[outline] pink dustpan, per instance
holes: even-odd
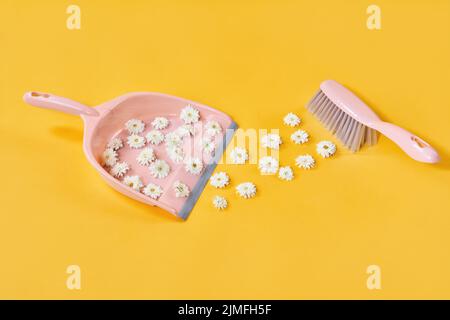
[[[29,92],[24,95],[24,100],[31,105],[81,116],[85,124],[83,148],[88,160],[101,175],[109,185],[118,191],[136,200],[152,206],[157,206],[183,219],[187,218],[194,206],[232,137],[237,127],[236,123],[227,115],[210,107],[184,99],[168,95],[157,93],[142,92],[126,94],[93,108],[88,107],[72,100],[45,93]],[[160,131],[166,134],[173,131],[183,123],[179,116],[180,110],[187,105],[193,105],[200,112],[201,122],[194,124],[198,127],[207,121],[216,121],[223,130],[214,139],[215,151],[208,156],[203,157],[204,164],[202,172],[197,175],[190,174],[185,169],[183,163],[174,163],[170,161],[162,145],[152,146],[158,158],[170,162],[170,174],[163,179],[154,179],[148,173],[148,167],[132,165],[129,174],[140,176],[144,184],[156,183],[164,190],[163,194],[155,200],[125,185],[118,179],[113,177],[108,170],[102,164],[102,155],[109,141],[114,138],[119,137],[126,142],[127,133],[124,126],[125,122],[131,119],[140,119],[146,124],[146,128],[151,129],[149,123],[156,117],[164,117],[170,120],[170,125],[165,129]],[[190,195],[185,198],[178,198],[173,190],[174,181],[181,181],[190,188]],[[119,150],[120,161],[134,162],[138,150]],[[195,143],[185,143],[184,148],[191,148]],[[199,140],[193,135],[192,140]]]

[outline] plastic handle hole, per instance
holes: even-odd
[[[428,146],[428,144],[418,138],[413,136],[412,138],[411,136],[411,140],[417,144],[420,148],[424,148]]]
[[[31,95],[31,96],[35,97],[39,97],[48,98],[51,96],[48,94],[44,94],[36,92],[32,92]]]

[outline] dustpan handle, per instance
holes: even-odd
[[[100,114],[93,108],[91,108],[84,105],[75,101],[65,98],[56,96],[51,94],[38,92],[28,92],[23,96],[24,101],[33,106],[49,109],[60,111],[67,113],[76,115],[93,116],[97,116]]]

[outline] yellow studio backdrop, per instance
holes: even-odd
[[[450,121],[450,4],[449,0],[247,1],[103,1],[32,1],[2,0],[0,4],[0,135],[1,139],[0,298],[262,298],[290,299],[309,298],[450,298],[450,165],[449,161]],[[188,221],[182,222],[163,211],[140,204],[110,189],[86,160],[82,151],[82,121],[77,117],[30,107],[22,101],[23,93],[30,90],[49,92],[94,106],[129,91],[153,91],[167,93],[208,104],[231,115],[242,128],[279,128],[285,142],[280,151],[281,164],[294,166],[294,159],[298,154],[315,153],[315,143],[325,138],[337,142],[338,154],[332,159],[319,159],[315,170],[305,171],[295,168],[295,181],[285,183],[274,177],[260,176],[255,165],[236,166],[220,165],[231,177],[233,184],[221,192],[207,186]],[[373,107],[383,119],[406,127],[438,148],[444,160],[440,165],[425,165],[411,160],[389,140],[382,137],[376,146],[352,155],[303,108],[323,80],[331,78],[349,86]],[[301,147],[288,142],[292,129],[281,124],[286,113],[296,112],[304,119],[300,127],[310,132],[312,141]],[[237,183],[252,180],[258,187],[257,197],[251,200],[238,199],[233,190]],[[368,30],[366,9],[373,3],[381,9],[381,30]],[[377,265],[381,273],[381,290],[367,289],[367,267]],[[81,10],[80,29],[68,29],[66,9],[75,3]],[[67,267],[80,266],[81,290],[69,290]],[[229,199],[229,208],[221,213],[212,208],[211,198],[218,193]]]

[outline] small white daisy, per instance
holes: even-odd
[[[215,121],[211,120],[213,121],[208,121],[205,125],[206,134],[210,136],[214,136],[221,133],[222,131],[222,129],[220,125],[217,121]]]
[[[228,185],[230,180],[228,175],[224,172],[218,172],[211,176],[210,181],[211,186],[215,187],[216,188],[223,188]]]
[[[163,189],[159,186],[155,184],[151,183],[150,183],[142,190],[144,194],[148,196],[153,199],[157,200],[163,193]]]
[[[109,167],[113,166],[117,163],[118,159],[118,155],[116,151],[110,148],[106,148],[102,155],[103,164]]]
[[[175,181],[173,185],[174,190],[177,198],[184,198],[189,196],[190,192],[189,187],[185,184],[180,181]]]
[[[136,159],[139,164],[145,166],[147,166],[156,159],[156,156],[154,151],[153,148],[148,147],[146,148],[145,148],[141,151]]]
[[[163,133],[157,130],[151,130],[153,131],[149,131],[146,135],[146,138],[148,142],[154,145],[158,145],[164,141],[165,137]]]
[[[116,151],[123,147],[123,143],[121,138],[117,137],[110,140],[110,141],[107,146],[107,147]]]
[[[215,208],[221,210],[223,210],[227,208],[228,204],[227,200],[224,197],[220,196],[215,196],[212,202]]]
[[[168,148],[179,147],[182,143],[182,138],[174,131],[167,134],[166,133],[165,140],[165,146]]]
[[[245,164],[249,157],[246,149],[245,148],[237,147],[231,151],[230,155],[232,163],[237,164]]]
[[[138,134],[143,132],[145,128],[145,125],[143,121],[136,119],[130,119],[132,120],[128,120],[125,124],[126,128],[130,134]]]
[[[111,170],[111,174],[115,177],[120,178],[124,176],[128,171],[130,168],[128,163],[126,162],[122,162],[120,163],[116,163]]]
[[[189,124],[184,124],[186,125],[182,125],[176,129],[176,133],[181,137],[183,138],[185,137],[194,136],[195,134],[195,129],[193,125]]]
[[[302,130],[297,130],[292,134],[290,138],[296,144],[303,144],[309,141],[309,135],[306,131]]]
[[[329,141],[322,141],[318,143],[316,149],[317,153],[323,157],[324,158],[328,158],[334,155],[336,151],[336,145]]]
[[[289,113],[283,118],[284,124],[285,124],[291,127],[295,127],[299,125],[301,123],[301,119],[295,114],[293,113]]]
[[[215,142],[208,138],[204,138],[202,142],[202,150],[207,154],[213,154],[216,148],[216,146]]]
[[[138,149],[144,147],[146,143],[146,139],[143,137],[136,134],[135,134],[128,136],[127,141],[127,142],[130,147],[134,149]]]
[[[154,129],[161,130],[167,128],[169,124],[169,120],[167,118],[163,117],[156,117],[151,123]]]
[[[268,156],[261,158],[259,161],[259,169],[262,174],[273,174],[277,173],[279,165],[279,164],[278,160],[273,157],[269,156]]]
[[[313,168],[315,165],[315,161],[313,157],[311,155],[307,154],[306,155],[302,155],[297,157],[295,161],[296,161],[296,165],[300,168],[304,169],[308,169],[306,170]]]
[[[135,190],[138,191],[143,187],[143,184],[139,176],[135,175],[136,176],[125,176],[123,183],[129,187],[130,187]]]
[[[261,143],[263,147],[278,150],[280,145],[282,142],[280,135],[276,134],[268,134],[261,137]]]
[[[236,188],[236,190],[239,196],[246,199],[253,198],[256,194],[256,186],[251,182],[240,183]]]
[[[185,169],[188,173],[196,175],[200,174],[203,168],[203,164],[201,159],[197,158],[189,158],[185,160]]]
[[[294,176],[294,174],[292,168],[289,166],[283,166],[285,167],[280,167],[279,170],[278,177],[283,180],[289,181],[293,180]]]
[[[200,115],[199,111],[191,105],[188,105],[182,109],[180,114],[180,118],[184,121],[185,124],[189,124],[196,123],[199,121]]]
[[[150,172],[153,176],[154,177],[160,179],[167,177],[170,171],[170,167],[168,163],[163,160],[155,160],[149,167]]]
[[[184,152],[182,148],[180,147],[173,147],[169,148],[166,148],[166,151],[169,157],[172,161],[176,163],[180,163],[183,162],[184,158]]]

